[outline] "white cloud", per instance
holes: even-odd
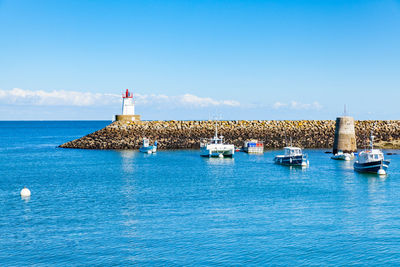
[[[186,94],[177,96],[157,95],[153,94],[145,95],[139,94],[135,94],[135,100],[138,105],[145,104],[163,104],[193,107],[199,107],[222,106],[230,106],[235,107],[240,105],[239,101],[231,100],[217,100],[207,97],[201,97],[194,95],[190,94]]]
[[[83,92],[59,90],[48,91],[38,90],[36,91],[20,89],[21,88],[16,88],[7,91],[5,90],[0,90],[0,102],[2,103],[18,105],[52,106],[82,106],[105,105],[114,103],[118,103],[118,95]]]
[[[287,104],[279,102],[277,102],[273,104],[273,108],[278,109],[282,107],[288,106],[287,105]]]
[[[72,91],[59,90],[47,91],[39,90],[35,91],[16,88],[10,90],[0,90],[0,103],[19,105],[52,106],[85,106],[118,105],[121,101],[121,95],[117,94],[110,94]],[[164,105],[172,107],[180,106],[197,107],[222,106],[229,106],[233,107],[241,105],[238,101],[232,100],[217,100],[207,97],[201,97],[191,94],[187,94],[176,96],[169,96],[161,94],[134,94],[135,101],[137,105],[151,104]]]
[[[186,94],[177,98],[183,104],[187,105],[191,105],[203,107],[212,106],[219,106],[223,105],[228,106],[238,106],[241,104],[237,101],[231,100],[226,100],[218,101],[211,98],[206,97],[206,98],[199,97],[191,94]]]
[[[292,102],[288,103],[277,102],[272,105],[273,108],[278,109],[283,108],[287,108],[295,110],[318,110],[322,109],[322,105],[318,102],[308,103],[302,103],[295,101],[290,101]]]
[[[179,100],[181,103],[190,105],[207,106],[214,106],[219,105],[219,102],[210,98],[202,98],[194,95],[188,94],[184,94],[186,95],[181,96]]]

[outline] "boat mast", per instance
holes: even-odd
[[[373,131],[371,130],[370,142],[371,152],[373,149],[373,139],[374,141]]]
[[[218,137],[217,123],[217,120],[215,120],[215,139],[219,138]]]
[[[374,127],[375,129],[376,121],[373,125],[372,130],[371,128],[371,133],[370,142],[371,152],[373,149],[373,144],[374,138],[373,133]]]

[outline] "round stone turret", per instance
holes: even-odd
[[[337,117],[336,121],[334,141],[333,148],[333,154],[335,154],[339,151],[343,151],[345,153],[349,153],[358,151],[357,150],[355,132],[354,123],[354,119],[351,117],[347,116]]]

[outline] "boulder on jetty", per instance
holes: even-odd
[[[153,141],[158,140],[158,149],[186,149],[199,148],[201,138],[209,138],[214,135],[215,121],[173,121],[116,121],[102,129],[78,139],[59,145],[63,148],[98,149],[137,149],[141,146],[142,138],[146,137]],[[238,120],[236,121],[218,121],[218,130],[225,138],[226,142],[231,143],[240,148],[246,139],[257,139],[263,141],[265,149],[277,149],[285,146],[285,135],[287,140],[292,138],[292,145],[306,148],[332,148],[334,140],[335,126],[335,120],[306,120],[296,121],[284,120],[280,121],[268,120]],[[355,121],[356,142],[358,148],[363,148],[369,144],[370,131],[373,130],[377,144],[381,142],[390,142],[394,144],[400,139],[400,121],[370,121]]]

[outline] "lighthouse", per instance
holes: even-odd
[[[131,92],[130,93],[128,89],[127,88],[125,94],[122,95],[123,100],[122,105],[122,115],[135,115],[134,112],[134,107],[133,96]]]
[[[127,88],[124,94],[122,94],[122,114],[115,117],[116,121],[136,121],[140,120],[140,116],[139,115],[135,115],[135,111],[133,95]]]

